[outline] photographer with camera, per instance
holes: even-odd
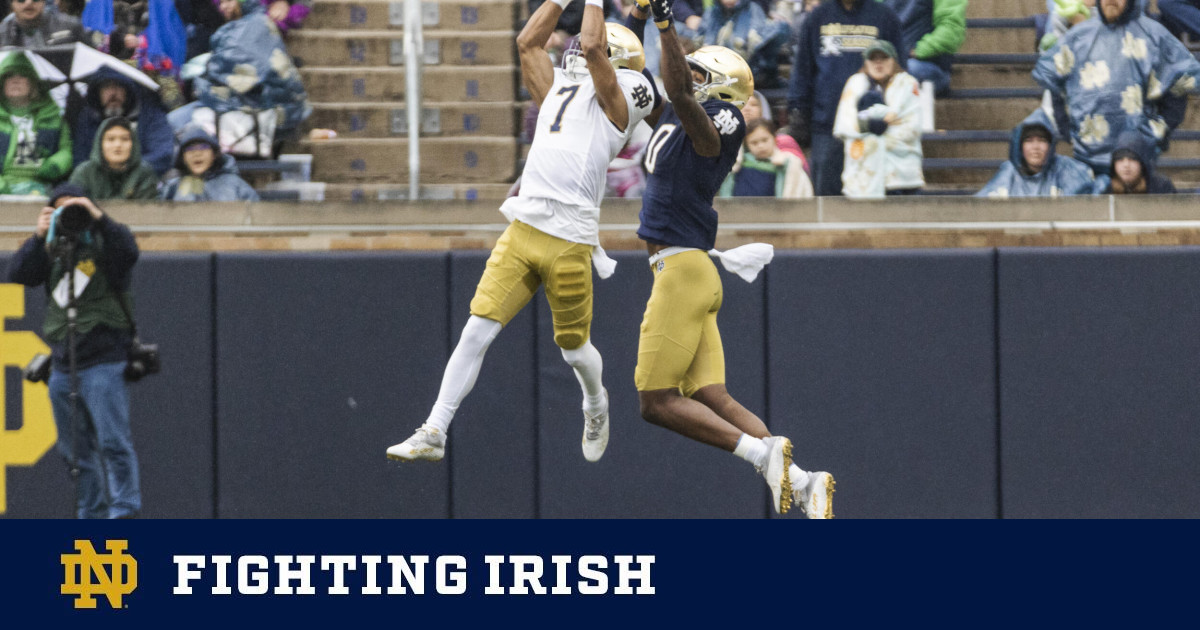
[[[130,229],[107,215],[77,185],[67,183],[54,188],[47,205],[39,213],[35,232],[10,259],[8,281],[32,287],[44,284],[48,300],[43,335],[53,351],[48,386],[58,433],[57,450],[67,461],[76,485],[76,505],[78,518],[133,518],[141,509],[138,463],[132,442],[127,378],[140,376],[149,370],[142,359],[130,307],[131,272],[140,252]],[[25,378],[40,380],[36,367],[32,364]]]

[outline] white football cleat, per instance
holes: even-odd
[[[444,457],[446,438],[445,434],[439,429],[428,424],[422,424],[413,435],[403,442],[389,447],[386,452],[388,459],[402,461],[414,461],[418,460],[439,461]]]
[[[780,436],[775,436],[762,439],[769,449],[768,461],[758,470],[765,478],[771,491],[773,504],[776,513],[783,514],[788,512],[791,506],[793,497],[789,470],[791,465],[792,445],[788,438]]]
[[[609,439],[609,400],[606,388],[604,394],[604,404],[602,409],[594,414],[585,413],[585,423],[582,441],[582,448],[585,459],[590,462],[597,462],[605,452]]]
[[[808,480],[806,484],[793,486],[793,501],[802,506],[806,516],[810,519],[833,519],[832,501],[835,490],[835,480],[829,472],[818,471],[808,473]]]

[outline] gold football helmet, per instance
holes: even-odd
[[[689,67],[705,76],[703,83],[694,81],[694,90],[697,101],[703,102],[711,98],[725,101],[741,108],[754,92],[754,83],[751,71],[745,60],[733,50],[721,46],[709,45],[701,48],[686,57]]]
[[[616,69],[628,69],[641,72],[645,66],[645,56],[643,46],[632,31],[622,25],[606,21],[606,26],[609,62]],[[587,65],[580,44],[579,35],[570,38],[563,54],[561,66],[569,78],[577,81],[587,77]]]
[[[623,25],[611,22],[606,22],[606,26],[609,58],[614,68],[619,69],[623,68],[641,72],[645,66],[645,57],[643,45],[632,31]]]

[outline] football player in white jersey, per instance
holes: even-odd
[[[661,104],[652,80],[644,73],[644,52],[637,38],[625,26],[605,23],[601,0],[587,0],[578,46],[565,51],[562,68],[555,68],[544,48],[568,0],[543,2],[517,37],[523,81],[539,111],[537,130],[523,171],[519,196],[508,199],[499,210],[511,221],[493,249],[470,306],[470,317],[447,364],[436,403],[428,417],[410,438],[387,449],[388,459],[404,461],[443,459],[447,430],[456,410],[475,383],[485,352],[499,332],[530,300],[539,286],[543,286],[553,315],[554,339],[583,389],[584,430],[581,448],[587,461],[599,460],[608,443],[608,394],[602,383],[602,357],[590,340],[593,256],[602,278],[611,274],[614,265],[599,246],[599,207],[603,194],[608,164],[626,144],[635,126]]]

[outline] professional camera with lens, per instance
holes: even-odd
[[[80,234],[88,230],[95,221],[87,207],[79,204],[72,204],[57,209],[54,214],[54,220],[57,233],[70,238],[76,238]]]
[[[51,356],[46,354],[39,353],[35,355],[23,372],[24,378],[31,383],[48,382],[51,368]]]
[[[145,376],[151,374],[156,374],[160,372],[161,366],[157,344],[144,344],[135,338],[130,347],[128,354],[128,361],[124,373],[124,377],[127,381],[136,382]]]

